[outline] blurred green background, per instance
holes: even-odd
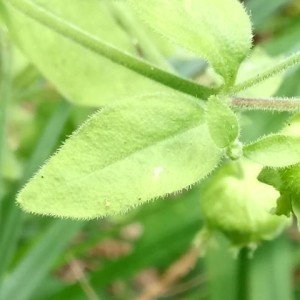
[[[15,205],[15,195],[20,188],[49,156],[95,109],[71,106],[62,97],[19,52],[7,38],[4,25],[0,22],[1,43],[0,112],[1,147],[0,152],[0,300],[46,300],[147,299],[213,299],[240,299],[237,293],[240,276],[238,262],[228,247],[228,243],[221,234],[216,237],[216,241],[205,254],[200,250],[200,258],[191,248],[196,235],[202,227],[201,212],[199,206],[201,199],[201,187],[196,186],[187,192],[147,204],[122,216],[92,221],[78,221],[62,220],[25,214]],[[285,300],[300,299],[300,235],[294,224],[274,241],[262,243],[254,254],[249,267],[249,288],[251,300]],[[300,0],[249,0],[244,2],[251,15],[255,34],[254,40],[273,60],[300,50]],[[282,113],[250,112],[241,115],[243,141],[250,141],[264,133],[277,131],[289,115]],[[300,66],[288,70],[281,79],[281,83],[275,94],[279,96],[300,97]],[[173,57],[169,60],[182,76],[200,79],[205,66],[201,60],[185,60]],[[7,69],[12,61],[13,68],[8,74]]]

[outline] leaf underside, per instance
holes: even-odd
[[[175,94],[169,95],[151,95],[117,104],[103,109],[92,116],[78,131],[73,134],[59,150],[39,171],[20,193],[17,200],[26,211],[41,214],[65,217],[86,219],[121,213],[148,200],[156,198],[188,187],[210,173],[220,160],[222,153],[215,145],[211,139],[205,122],[203,109],[194,99]]]
[[[122,66],[118,65],[99,55],[73,42],[67,38],[44,26],[17,10],[7,2],[7,8],[9,15],[8,26],[17,43],[29,59],[66,98],[76,104],[87,106],[101,106],[126,97],[131,97],[147,93],[153,93],[158,90],[171,91],[167,87],[146,78]],[[103,42],[121,50],[125,53],[138,57],[139,53],[133,42],[134,38],[122,29],[112,15],[105,1],[91,0],[77,1],[75,6],[73,0],[29,0],[34,4],[57,16],[69,24],[78,28],[86,33],[95,37]]]
[[[279,134],[275,134],[264,137],[255,142],[244,147],[244,156],[253,161],[261,164],[265,166],[274,167],[284,167],[296,164],[300,161],[300,138],[296,136],[292,136]]]
[[[242,5],[237,0],[215,0],[205,1],[191,0],[187,1],[179,0],[154,0],[148,1],[130,0],[130,3],[134,6],[141,17],[151,28],[178,44],[197,54],[208,61],[219,74],[223,76],[226,82],[233,83],[238,68],[241,62],[246,56],[251,46],[251,25],[250,20]]]

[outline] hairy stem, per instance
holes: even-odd
[[[274,67],[270,68],[256,76],[236,85],[232,87],[229,91],[230,94],[234,94],[240,91],[244,90],[261,82],[281,72],[290,67],[300,63],[300,52],[298,52],[286,58],[282,61],[274,66]]]
[[[202,86],[192,81],[180,77],[174,74],[168,72],[129,54],[123,52],[119,50],[111,45],[104,42],[98,38],[84,31],[76,26],[65,21],[56,15],[46,10],[34,3],[26,0],[11,0],[7,2],[12,5],[16,9],[41,24],[68,39],[84,47],[89,50],[102,56],[137,73],[171,88],[204,100],[209,96],[216,93],[218,90]]]
[[[288,112],[300,112],[300,99],[288,98],[248,98],[236,97],[232,97],[229,103],[230,107],[235,108],[241,110],[265,110],[269,111]]]

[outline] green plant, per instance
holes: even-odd
[[[252,36],[250,19],[243,6],[237,0],[191,1],[151,1],[151,5],[145,1],[102,1],[90,0],[74,4],[74,0],[53,1],[5,0],[0,7],[2,16],[12,38],[37,67],[70,102],[83,106],[101,108],[84,122],[37,172],[18,194],[17,199],[19,205],[28,212],[65,218],[88,219],[120,214],[145,202],[187,189],[202,180],[200,207],[208,230],[223,232],[235,247],[253,246],[263,239],[272,239],[289,224],[290,213],[299,214],[299,190],[300,136],[298,132],[300,104],[298,99],[270,97],[273,91],[281,82],[280,72],[300,62],[299,51],[275,63],[252,49]],[[244,142],[241,135],[240,114],[247,110],[296,113],[279,132],[268,134],[262,132],[254,142]],[[209,64],[206,75],[211,83],[204,85],[179,76],[165,59],[163,53],[174,51],[174,47],[164,41],[158,33],[182,47],[181,52],[188,57],[200,56]],[[262,57],[262,65],[267,67],[247,77],[247,64],[251,64],[256,55]],[[70,107],[65,103],[58,109],[56,119],[62,124],[52,124],[51,128],[63,125]],[[25,177],[26,181],[39,164],[50,154],[51,150],[33,163]],[[4,90],[9,84],[10,76],[5,76],[9,82],[2,81],[3,94],[10,94]],[[18,214],[12,209],[11,220],[18,219]],[[109,82],[115,79],[117,83],[113,89]],[[74,223],[74,232],[82,223]],[[132,37],[137,37],[138,44],[132,43]],[[51,148],[57,142],[55,136]],[[3,73],[9,68],[2,66]],[[270,84],[271,76],[276,79]],[[201,244],[206,240],[203,234]],[[0,152],[0,162],[4,156]]]
[[[300,61],[300,54],[295,54],[261,74],[242,83],[234,85],[239,66],[249,53],[251,46],[251,29],[250,20],[240,4],[235,1],[201,3],[193,2],[156,2],[149,8],[146,2],[129,1],[146,23],[171,39],[205,58],[222,78],[223,83],[213,88],[197,85],[200,94],[190,89],[190,85],[196,85],[159,69],[98,40],[49,12],[42,6],[26,1],[10,1],[8,7],[11,14],[8,23],[21,45],[29,55],[50,77],[67,76],[73,69],[65,70],[67,74],[57,74],[52,70],[55,66],[52,57],[46,57],[44,51],[61,51],[60,57],[54,59],[63,59],[68,53],[63,47],[59,50],[55,47],[40,49],[56,38],[57,33],[79,44],[86,47],[118,64],[124,65],[138,73],[147,76],[150,68],[152,78],[161,83],[163,78],[174,91],[167,93],[164,86],[155,90],[156,94],[139,96],[145,92],[139,89],[134,98],[109,104],[98,112],[81,127],[34,177],[18,196],[18,200],[22,207],[28,211],[57,216],[80,218],[89,218],[121,213],[131,207],[152,199],[183,189],[200,180],[212,171],[226,155],[233,160],[243,156],[267,167],[287,167],[300,161],[299,147],[300,139],[297,135],[274,134],[266,136],[251,144],[243,145],[238,141],[239,129],[238,121],[231,107],[238,108],[259,109],[297,111],[298,101],[291,99],[241,99],[235,94],[258,83]],[[65,3],[58,4],[54,2],[50,4],[61,13],[72,11],[73,7]],[[44,38],[34,44],[31,40],[35,33]],[[196,98],[208,102],[207,110]],[[70,48],[71,56],[74,45],[64,41]],[[195,97],[194,99],[178,92],[185,92]],[[174,30],[175,22],[180,22],[181,26]],[[164,15],[166,11],[171,11],[166,20]],[[65,84],[57,79],[52,79],[60,85]],[[229,16],[237,21],[228,22]],[[82,95],[86,90],[80,86]],[[65,90],[74,87],[66,85]],[[181,83],[179,90],[176,80]],[[216,20],[211,21],[211,14]]]

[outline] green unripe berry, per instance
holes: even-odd
[[[272,209],[276,206],[276,201],[280,194],[272,187],[257,180],[257,176],[261,168],[260,166],[245,160],[240,162],[240,160],[225,164],[213,174],[204,187],[201,199],[201,205],[203,216],[209,228],[223,232],[231,241],[235,246],[242,246],[258,242],[265,239],[271,239],[285,227],[289,223],[289,219],[285,216],[278,216],[271,213]]]

